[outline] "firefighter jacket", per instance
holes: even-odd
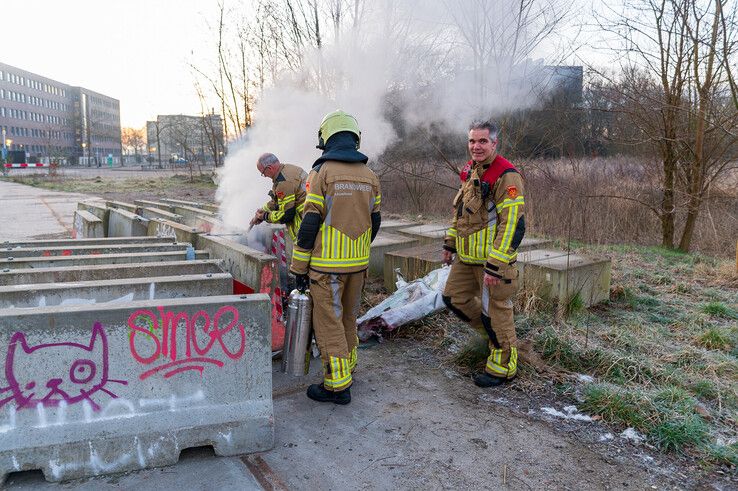
[[[286,224],[290,236],[295,240],[301,221],[306,193],[307,172],[300,167],[289,164],[281,164],[280,171],[273,179],[273,188],[269,193],[271,200],[263,205],[262,209],[267,212],[263,220],[271,223],[279,223]]]
[[[379,181],[375,174],[365,165],[366,160],[351,162],[321,159],[315,163],[308,177],[306,198],[303,219],[293,251],[291,270],[294,274],[307,274],[308,270],[324,273],[352,273],[367,270],[370,254],[370,244],[378,231],[381,218],[379,213],[381,200]]]
[[[453,202],[454,212],[451,226],[447,231],[444,241],[444,249],[456,253],[460,261],[466,264],[485,265],[485,272],[502,279],[501,271],[510,270],[502,266],[514,263],[517,258],[517,249],[525,234],[523,178],[515,167],[503,157],[496,155],[488,162],[468,162],[462,171],[460,188]]]

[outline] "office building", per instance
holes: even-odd
[[[24,150],[30,157],[42,160],[56,160],[70,163],[104,161],[108,156],[118,161],[121,155],[120,109],[118,100],[82,87],[71,86],[0,62],[0,130],[3,134],[3,144],[10,150]]]

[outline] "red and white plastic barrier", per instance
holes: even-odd
[[[41,168],[50,167],[50,164],[46,163],[8,163],[4,164],[4,168]]]

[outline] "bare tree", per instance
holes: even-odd
[[[121,131],[121,141],[124,151],[129,154],[133,154],[136,158],[136,162],[139,162],[139,158],[141,151],[145,148],[146,140],[145,130],[142,128],[123,128]]]

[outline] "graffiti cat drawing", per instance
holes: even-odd
[[[11,337],[5,361],[5,378],[8,385],[0,388],[0,407],[12,402],[17,405],[17,409],[34,408],[39,404],[48,407],[59,406],[62,402],[69,406],[86,400],[95,411],[101,408],[92,398],[99,392],[103,392],[116,399],[116,394],[105,387],[111,383],[127,385],[127,381],[108,379],[109,362],[107,337],[101,323],[95,322],[88,345],[70,342],[48,343],[29,346],[25,333],[16,331]]]

